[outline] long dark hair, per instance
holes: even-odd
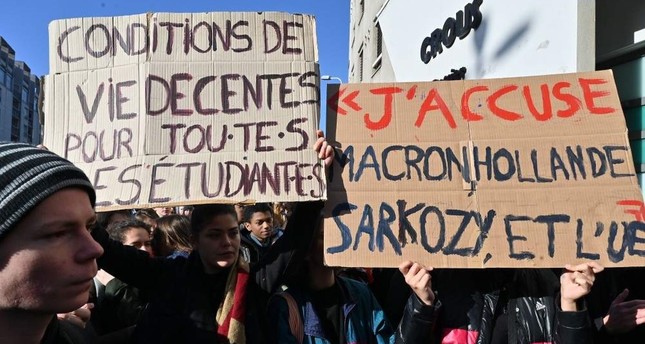
[[[237,214],[233,205],[227,204],[210,204],[208,205],[201,205],[195,206],[191,217],[190,226],[191,232],[194,237],[198,236],[201,231],[205,225],[215,217],[221,215],[230,215],[237,220]]]
[[[153,233],[152,246],[155,254],[165,256],[170,254],[175,251],[191,252],[192,248],[191,241],[190,221],[186,216],[180,215],[169,215],[157,219],[157,228]]]

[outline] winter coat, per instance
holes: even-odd
[[[111,274],[128,284],[138,288],[147,295],[149,302],[148,306],[135,330],[134,341],[141,343],[217,343],[219,339],[217,334],[216,313],[223,298],[222,292],[228,275],[225,270],[215,276],[205,274],[198,251],[192,252],[188,259],[180,258],[173,259],[153,258],[144,252],[110,239],[104,229],[98,228],[92,231],[93,238],[104,248],[105,253],[98,261],[99,266]],[[251,266],[246,302],[245,325],[248,343],[261,343],[265,340],[264,313],[269,295],[278,290],[279,286],[287,282],[291,271],[298,270],[311,243],[322,206],[322,202],[307,202],[298,204],[289,223],[290,229],[286,235],[267,252],[263,260]]]
[[[100,304],[94,306],[100,310],[101,326],[103,333],[108,333],[135,325],[139,319],[146,306],[147,302],[141,297],[138,289],[128,285],[114,277],[105,287],[105,294]]]
[[[491,340],[495,312],[501,297],[507,300],[508,332],[508,342],[512,344],[553,343],[564,344],[568,343],[585,344],[591,343],[591,328],[587,311],[571,312],[563,312],[555,305],[559,304],[559,279],[556,273],[548,269],[517,269],[513,270],[493,269],[477,270],[463,269],[437,270],[433,275],[433,285],[437,292],[437,299],[441,305],[436,315],[435,330],[428,333],[433,339],[429,343],[453,343],[486,344]]]
[[[418,334],[425,333],[424,329],[428,320],[432,317],[432,308],[422,304],[415,295],[411,296],[406,309],[406,319],[396,334],[385,317],[384,312],[366,284],[348,278],[338,277],[336,280],[341,292],[343,303],[341,307],[343,313],[341,321],[341,343],[421,343],[427,340]],[[315,310],[309,293],[299,288],[290,288],[285,292],[290,294],[298,305],[300,318],[303,325],[303,343],[312,344],[327,344],[332,342],[325,333],[320,320]],[[277,295],[270,300],[268,314],[271,320],[270,330],[274,332],[271,336],[278,343],[300,343],[293,333],[289,323],[289,310],[287,302],[284,297]]]
[[[245,228],[241,232],[241,253],[245,260],[253,264],[257,263],[265,254],[274,243],[280,238],[281,238],[284,233],[283,229],[279,228],[275,228],[274,235],[269,239],[271,243],[265,246],[261,246],[252,236],[251,232]]]

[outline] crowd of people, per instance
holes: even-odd
[[[94,213],[96,193],[86,175],[71,163],[49,151],[19,143],[0,143],[0,343],[441,343],[489,344],[508,343],[645,343],[645,295],[640,268],[606,269],[594,262],[552,269],[433,269],[416,262],[402,261],[398,269],[337,269],[324,265],[322,201],[267,204],[214,204]],[[334,153],[320,132],[313,148],[328,167]]]

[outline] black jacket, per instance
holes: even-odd
[[[500,306],[505,308],[507,319],[508,343],[514,344],[545,343],[553,343],[564,344],[568,343],[583,344],[591,343],[591,331],[590,322],[586,311],[576,312],[563,312],[558,309],[559,276],[549,269],[486,269],[482,270],[462,269],[450,269],[433,271],[433,287],[437,292],[438,308],[435,312],[436,319],[432,321],[434,330],[428,330],[429,343],[440,343],[443,338],[450,337],[459,342],[465,342],[469,338],[479,344],[486,344],[490,342],[495,324],[497,310],[499,315]]]
[[[260,246],[255,242],[251,236],[251,232],[245,228],[241,232],[241,254],[249,263],[254,264],[258,262],[269,250],[269,248],[280,240],[283,230],[276,227],[274,236],[270,238],[271,244],[266,246]]]
[[[147,304],[145,298],[140,295],[140,291],[136,288],[127,284],[114,277],[105,287],[104,295],[100,302],[95,303],[95,307],[92,311],[92,315],[91,320],[98,333],[103,334],[109,333],[136,325]]]
[[[192,252],[188,259],[179,258],[175,259],[152,258],[146,253],[109,239],[104,229],[97,229],[92,232],[94,239],[101,244],[105,251],[104,255],[98,260],[99,266],[123,281],[138,288],[148,296],[149,304],[138,325],[134,335],[135,342],[146,343],[217,343],[219,339],[216,331],[215,314],[223,298],[222,291],[227,277],[226,270],[215,276],[205,274],[198,252]],[[322,202],[305,202],[297,206],[290,220],[285,235],[266,254],[261,261],[251,266],[251,280],[248,286],[245,324],[248,343],[263,343],[265,330],[263,316],[269,296],[288,280],[293,271],[298,270],[311,243],[314,231],[319,225]]]
[[[55,315],[49,324],[41,341],[41,344],[80,344],[96,342],[97,338],[87,331],[86,331],[67,321],[61,320],[60,321]]]

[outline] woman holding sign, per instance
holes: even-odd
[[[192,214],[191,227],[194,250],[187,259],[156,259],[109,239],[104,229],[98,228],[91,233],[104,249],[106,253],[99,259],[99,266],[111,274],[129,284],[137,287],[149,296],[150,302],[134,333],[134,342],[167,343],[261,343],[265,341],[263,321],[267,298],[288,280],[291,273],[303,259],[318,223],[322,202],[308,202],[298,204],[280,241],[273,245],[263,260],[251,266],[239,257],[240,235],[235,210],[232,205],[208,205],[196,206]],[[319,131],[314,147],[326,167],[333,161],[333,151]]]

